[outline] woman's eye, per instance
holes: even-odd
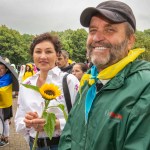
[[[47,54],[53,53],[50,51],[46,51]]]
[[[35,53],[39,54],[40,53],[42,52],[40,51],[35,51]]]

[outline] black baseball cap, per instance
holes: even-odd
[[[114,23],[118,23],[127,22],[133,27],[134,31],[136,30],[136,22],[135,17],[133,13],[131,8],[126,4],[120,1],[116,1],[112,0],[110,1],[106,1],[99,4],[96,8],[94,7],[89,7],[84,10],[83,11],[80,17],[80,21],[82,26],[87,27],[89,27],[90,22],[92,17],[97,14],[99,14],[106,18]]]

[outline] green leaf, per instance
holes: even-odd
[[[63,104],[60,104],[56,106],[59,107],[63,112],[65,120],[67,120],[68,117],[66,112],[65,109],[64,105]]]
[[[44,131],[45,131],[50,139],[52,139],[53,133],[54,135],[55,127],[56,121],[55,123],[56,118],[55,114],[51,113],[48,113],[44,112],[43,117],[45,118],[46,116],[46,123],[44,127]]]
[[[24,87],[34,90],[38,92],[39,92],[39,88],[37,86],[25,84],[22,84]]]

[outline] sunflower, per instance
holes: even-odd
[[[46,84],[42,85],[40,89],[39,88],[40,93],[44,99],[49,100],[56,99],[56,97],[60,96],[61,92],[59,89],[59,87],[53,84],[49,84],[45,83]]]

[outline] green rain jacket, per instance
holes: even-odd
[[[61,139],[59,145],[59,150],[150,150],[150,63],[144,61],[136,60],[129,64],[104,86],[97,94],[92,105],[87,124],[85,121],[85,99],[87,91],[89,87],[86,83],[82,89],[82,96],[80,101],[79,94],[77,96],[77,100],[69,115],[67,123],[61,136]]]

